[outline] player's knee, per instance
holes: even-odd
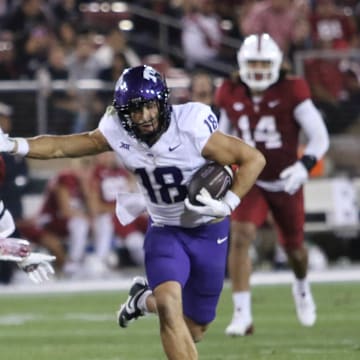
[[[256,227],[254,224],[250,223],[245,223],[233,222],[231,226],[231,242],[233,247],[238,248],[245,248],[249,247],[256,236]]]
[[[188,327],[194,342],[197,343],[203,340],[205,333],[208,327],[208,324],[204,325],[197,324],[197,323],[190,319],[186,317],[185,316],[185,321]]]
[[[301,256],[306,250],[304,246],[304,244],[303,237],[298,235],[299,234],[293,234],[290,236],[284,237],[281,242],[281,244],[288,255]]]
[[[166,323],[168,324],[172,323],[182,316],[181,305],[181,298],[175,293],[170,291],[166,292],[162,292],[161,296],[156,296],[156,306],[159,318],[162,323]]]
[[[193,332],[191,332],[192,337],[194,342],[197,343],[203,340],[206,329],[205,330],[197,329]]]

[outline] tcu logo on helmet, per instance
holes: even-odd
[[[156,73],[154,69],[150,67],[146,66],[144,68],[143,77],[147,80],[151,80],[155,83],[157,82]]]
[[[115,91],[117,91],[121,89],[122,90],[124,90],[126,86],[126,85],[123,81],[123,77],[121,76],[117,81],[115,85]]]

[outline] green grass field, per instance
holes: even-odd
[[[127,330],[120,329],[115,322],[115,312],[120,301],[126,297],[126,293],[103,293],[64,295],[0,295],[0,360],[164,360],[158,334],[157,318],[152,315],[132,324]],[[290,359],[323,360],[360,360],[360,283],[338,283],[336,284],[313,284],[313,290],[318,306],[318,323],[312,328],[303,328],[297,323],[289,286],[258,286],[253,288],[253,307],[255,319],[255,335],[243,338],[228,338],[222,333],[230,318],[232,310],[230,292],[227,287],[222,295],[217,318],[210,328],[204,341],[198,345],[200,359],[206,360],[269,359],[286,360]]]

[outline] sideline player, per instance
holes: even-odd
[[[113,107],[109,107],[95,130],[79,134],[59,136],[40,136],[33,138],[10,138],[0,135],[0,150],[40,159],[93,155],[110,150],[116,151],[125,167],[136,175],[138,184],[145,198],[146,209],[150,217],[144,245],[145,255],[145,266],[148,282],[142,278],[135,278],[126,303],[120,308],[118,321],[121,327],[126,327],[128,323],[147,312],[155,312],[159,315],[161,340],[166,356],[171,360],[199,359],[195,343],[201,340],[208,326],[215,317],[216,308],[223,284],[226,263],[227,241],[218,244],[216,239],[227,237],[229,229],[228,215],[239,205],[241,199],[254,183],[266,163],[262,154],[235,137],[228,136],[217,130],[218,122],[210,107],[200,103],[189,103],[171,106],[168,101],[169,91],[160,74],[151,67],[144,65],[124,70],[116,84]],[[232,187],[220,201],[199,194],[196,199],[206,206],[193,206],[187,200],[187,185],[195,172],[210,160],[223,164],[238,164]]]
[[[31,252],[31,248],[30,243],[26,240],[15,238],[9,238],[16,231],[14,219],[9,210],[5,207],[4,202],[0,199],[0,260],[17,262],[18,266],[24,271],[25,271],[33,282],[38,283],[49,279],[49,275],[54,274],[54,270],[50,263],[56,258],[56,257],[45,254]],[[6,170],[5,163],[2,156],[0,156],[0,185],[5,177]],[[0,128],[0,136],[3,134]]]
[[[3,201],[0,201],[0,260],[11,261],[15,261],[22,270],[26,272],[30,279],[35,283],[39,283],[45,280],[49,280],[49,276],[54,274],[54,270],[50,263],[55,260],[55,257],[50,255],[33,252],[32,253],[30,243],[26,240],[8,237],[15,231],[15,224],[12,216],[8,210],[4,206]]]
[[[319,113],[311,100],[308,86],[302,78],[289,76],[281,70],[282,54],[278,46],[268,34],[247,36],[238,53],[239,73],[235,78],[225,80],[216,93],[216,103],[221,108],[220,127],[225,132],[235,133],[248,144],[257,148],[263,153],[267,162],[255,185],[243,199],[241,205],[232,213],[231,242],[229,256],[229,272],[232,284],[234,310],[233,319],[225,331],[227,335],[245,335],[253,332],[250,286],[251,262],[249,255],[249,247],[256,237],[256,231],[265,221],[270,210],[276,225],[279,240],[286,253],[295,278],[292,290],[298,318],[303,326],[312,326],[316,320],[316,310],[307,277],[307,251],[304,245],[304,202],[302,185],[307,181],[309,172],[328,149],[329,141],[327,130]],[[307,141],[302,158],[297,157],[300,130],[306,134]]]

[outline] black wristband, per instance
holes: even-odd
[[[309,155],[304,155],[300,160],[304,166],[307,170],[309,172],[313,169],[317,162],[317,160],[315,156]]]

